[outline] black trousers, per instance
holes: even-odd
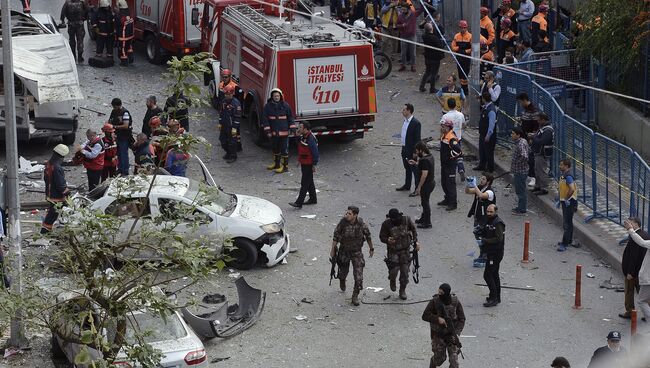
[[[496,299],[500,299],[500,295],[501,289],[499,271],[500,263],[503,257],[503,252],[495,254],[487,254],[487,259],[485,267],[483,276],[486,283],[489,289],[489,294],[488,298],[491,300]]]
[[[408,160],[413,160],[412,156],[409,157],[406,153],[405,147],[402,147],[401,155],[403,164],[405,171],[405,179],[404,186],[410,189],[412,181],[412,177],[416,178],[415,179],[415,187],[417,187],[419,183],[419,177],[417,174],[417,167],[408,163]]]
[[[96,54],[100,55],[104,53],[104,49],[106,52],[111,58],[114,50],[114,35],[100,35],[98,34],[96,38]]]
[[[303,204],[307,193],[309,194],[310,201],[317,202],[316,191],[313,176],[313,165],[301,165],[301,185],[299,194],[296,204],[301,205]]]
[[[70,47],[77,61],[79,58],[83,57],[85,32],[84,24],[81,22],[72,24],[71,22],[68,26],[69,41]]]
[[[59,214],[56,207],[56,203],[52,202],[49,202],[49,207],[45,217],[43,220],[42,225],[40,232],[41,234],[45,234],[51,231],[55,222],[58,218]]]
[[[430,198],[431,194],[434,189],[434,183],[424,184],[420,191],[421,205],[423,210],[422,214],[420,218],[422,224],[427,225],[431,225],[431,215]],[[432,173],[429,174],[433,175]]]
[[[232,137],[231,128],[229,127],[223,126],[219,136],[219,139],[222,147],[226,153],[228,158],[237,158],[237,144],[236,137]]]
[[[283,137],[277,136],[272,136],[271,139],[272,150],[273,154],[283,155],[284,156],[288,156],[288,136]]]
[[[425,89],[426,83],[430,83],[430,92],[435,89],[436,77],[437,77],[440,65],[440,60],[425,60],[425,68],[426,66],[425,72],[422,77],[420,84],[420,89]]]
[[[494,159],[495,148],[497,140],[495,131],[488,142],[485,142],[485,136],[481,135],[479,138],[479,162],[478,167],[479,167],[493,173],[495,164]]]
[[[102,177],[103,169],[101,170],[91,170],[87,169],[88,187],[88,191],[92,191],[100,182]]]
[[[109,178],[116,177],[117,175],[117,167],[111,166],[104,166],[101,177],[101,180],[104,181],[108,179]]]
[[[453,161],[445,162],[441,164],[441,183],[444,194],[444,201],[449,205],[457,205],[456,180],[456,169],[457,165],[455,160]]]
[[[534,178],[535,176],[535,155],[533,154],[529,154],[528,160],[529,168],[528,172],[528,176]],[[536,183],[536,187],[538,184],[539,183]]]

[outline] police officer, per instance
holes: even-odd
[[[457,158],[461,156],[461,151],[459,143],[453,129],[454,127],[453,121],[449,120],[445,120],[441,122],[441,139],[440,150],[441,172],[441,183],[444,193],[444,199],[437,204],[440,206],[446,206],[446,211],[452,211],[457,208],[456,177]]]
[[[45,191],[46,199],[49,203],[49,207],[46,215],[43,220],[40,232],[42,234],[49,233],[52,229],[54,224],[58,217],[57,204],[65,202],[67,196],[69,191],[65,177],[65,173],[62,166],[63,158],[68,155],[69,149],[66,145],[58,144],[54,149],[51,158],[47,163],[44,171]]]
[[[229,163],[235,162],[237,158],[236,139],[240,124],[242,113],[241,103],[234,97],[235,88],[231,85],[229,85],[224,88],[224,99],[221,104],[220,111],[219,129],[220,131],[219,139],[222,147],[225,150],[226,154],[223,158]]]
[[[234,96],[240,103],[243,101],[244,95],[243,89],[232,79],[232,73],[230,69],[223,69],[221,72],[221,76],[216,98],[217,102],[216,108],[219,109],[220,108],[220,104],[224,97],[224,88],[230,85],[234,87]],[[239,127],[236,138],[237,144],[237,151],[239,152],[243,150],[242,146],[241,137],[241,131]]]
[[[587,368],[599,368],[620,367],[624,367],[628,361],[627,356],[627,352],[625,348],[621,346],[621,333],[618,331],[611,331],[607,336],[607,345],[599,348],[595,350]]]
[[[274,158],[274,162],[266,168],[269,170],[275,170],[276,173],[285,173],[288,169],[288,139],[290,131],[296,128],[293,114],[289,105],[284,101],[282,91],[278,88],[274,88],[271,92],[271,97],[265,105],[263,110],[262,123],[267,136],[270,137]],[[280,165],[280,159],[282,159],[282,165]]]
[[[133,50],[134,28],[134,21],[130,14],[126,0],[118,0],[118,13],[115,19],[116,35],[118,51],[118,56],[120,60],[120,65],[126,66],[134,61]]]
[[[104,145],[101,138],[98,136],[97,132],[92,129],[88,129],[86,132],[87,141],[78,147],[76,151],[83,155],[83,165],[87,172],[88,184],[88,190],[92,191],[100,182],[104,167],[105,155]]]
[[[458,358],[459,351],[462,346],[458,338],[462,331],[466,320],[462,306],[456,295],[451,293],[451,288],[449,284],[444,283],[439,286],[438,292],[427,305],[422,315],[422,319],[430,323],[431,342],[433,355],[430,361],[429,367],[432,368],[441,366],[449,355],[449,368],[455,368],[459,367]]]
[[[389,275],[390,287],[392,291],[396,291],[396,280],[398,271],[400,284],[399,295],[400,299],[407,300],[406,287],[409,281],[410,248],[412,244],[416,250],[420,251],[420,245],[417,239],[417,231],[415,225],[409,216],[405,216],[397,208],[391,208],[386,216],[387,218],[382,224],[379,237],[381,242],[387,244],[388,253],[385,259],[389,270]]]
[[[495,204],[490,204],[487,208],[487,221],[481,238],[482,250],[486,258],[486,263],[483,276],[486,283],[489,289],[489,294],[483,307],[493,307],[500,303],[501,287],[499,273],[499,266],[504,254],[505,230],[505,224],[498,216],[497,212],[498,208]]]
[[[374,254],[374,249],[369,229],[363,220],[358,216],[359,212],[359,208],[355,206],[348,206],[345,214],[336,227],[334,231],[330,253],[330,257],[334,258],[336,252],[336,259],[339,267],[338,276],[341,290],[346,291],[346,278],[348,274],[350,262],[353,264],[354,288],[351,301],[353,305],[358,306],[359,304],[358,296],[360,291],[363,287],[363,270],[365,262],[362,250],[364,240],[367,241],[369,248],[369,256],[372,258]],[[340,244],[337,253],[336,244]]]
[[[77,62],[81,63],[84,61],[83,54],[83,45],[85,34],[84,22],[87,18],[88,10],[85,1],[81,0],[66,0],[62,8],[60,18],[61,23],[65,24],[66,17],[68,21],[68,33],[70,46]]]
[[[114,15],[110,6],[109,0],[100,0],[99,7],[97,11],[92,18],[92,28],[96,35],[96,57],[107,57],[111,59],[113,58],[114,39],[115,35]]]

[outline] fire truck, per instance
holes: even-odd
[[[212,99],[217,99],[220,70],[228,67],[244,92],[243,105],[244,115],[249,121],[254,141],[259,145],[266,140],[261,124],[261,114],[273,88],[281,88],[285,101],[291,106],[297,121],[309,120],[315,135],[335,135],[347,139],[362,138],[365,132],[371,131],[377,108],[375,86],[373,50],[371,42],[360,35],[360,31],[350,27],[343,27],[326,20],[330,18],[329,7],[303,6],[300,10],[314,16],[307,17],[287,11],[277,0],[261,1],[251,0],[126,0],[135,20],[135,36],[146,43],[148,59],[152,62],[164,61],[164,54],[182,55],[202,51],[211,53],[215,61],[212,65],[213,74],[207,82]]]

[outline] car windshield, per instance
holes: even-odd
[[[159,316],[146,312],[137,312],[129,316],[129,322],[127,326],[127,341],[132,344],[137,344],[134,335],[135,330],[145,333],[144,340],[147,343],[151,343],[163,341],[174,340],[185,337],[187,333],[177,314],[173,313],[165,319]]]
[[[236,204],[236,196],[224,192],[218,188],[202,184],[194,180],[190,180],[190,185],[184,196],[190,200],[198,206],[201,206],[206,208],[214,213],[221,215],[233,209]]]

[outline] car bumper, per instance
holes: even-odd
[[[285,233],[283,238],[272,244],[265,244],[261,247],[260,251],[264,253],[269,261],[266,264],[267,267],[271,267],[276,265],[282,261],[286,257],[289,252],[290,248],[290,239],[289,235]]]

